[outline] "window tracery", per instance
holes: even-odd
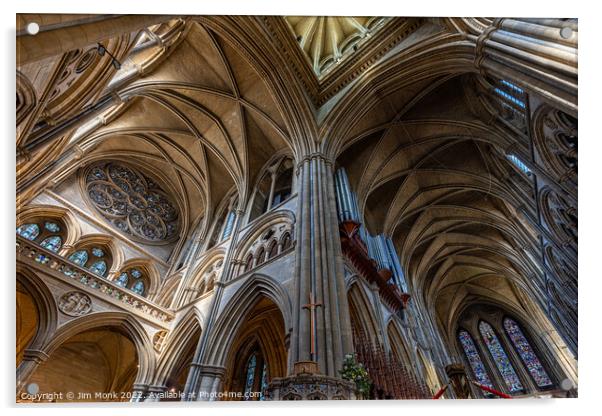
[[[292,192],[293,170],[293,163],[292,159],[285,157],[272,164],[266,171],[256,187],[250,214],[250,221],[251,221],[280,204],[290,197]]]
[[[62,246],[63,242],[63,237],[65,234],[64,229],[56,220],[44,220],[37,222],[32,222],[20,225],[16,230],[16,234],[28,240],[38,243],[41,247],[54,252],[58,252]]]
[[[138,267],[131,267],[122,271],[115,280],[115,284],[128,289],[137,294],[145,297],[148,281],[148,279],[145,272],[144,272]]]
[[[484,321],[479,322],[479,330],[484,341],[503,379],[511,393],[517,393],[523,391],[524,388],[512,364],[491,325]]]
[[[536,117],[534,132],[534,143],[543,164],[547,171],[554,176],[558,181],[563,182],[570,181],[576,185],[577,181],[578,163],[578,123],[577,119],[561,111],[550,108],[547,108]]]
[[[241,262],[242,267],[239,269],[239,273],[245,273],[256,267],[260,266],[267,261],[280,255],[290,249],[292,245],[292,234],[291,225],[287,223],[280,223],[272,226],[261,233],[245,250]]]
[[[488,387],[493,388],[493,385],[487,373],[485,366],[473,340],[471,335],[466,330],[460,330],[458,334],[458,338],[474,375],[476,379],[479,383]]]
[[[71,262],[83,268],[85,268],[101,277],[106,277],[108,271],[111,258],[104,250],[97,246],[91,246],[93,247],[79,248],[72,252],[67,258]],[[64,273],[73,273],[73,270],[68,270]]]
[[[550,387],[552,382],[537,356],[518,325],[515,321],[510,318],[506,317],[503,322],[504,328],[513,345],[538,387]]]
[[[527,116],[528,97],[525,91],[520,87],[506,80],[501,79],[499,80],[489,80],[493,86],[493,95],[495,104],[499,111],[499,117],[522,133],[526,134],[528,129]]]
[[[157,182],[133,167],[117,162],[111,162],[94,165],[85,175],[85,189],[91,203],[103,216],[107,220],[119,230],[134,237],[151,242],[160,242],[169,240],[175,237],[179,231],[180,226],[177,206]]]

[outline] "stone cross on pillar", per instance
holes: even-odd
[[[310,356],[312,361],[316,361],[315,338],[316,325],[315,324],[315,314],[316,308],[322,306],[322,302],[316,303],[314,301],[314,296],[313,292],[310,292],[309,297],[309,303],[302,305],[303,309],[308,309],[310,313]]]

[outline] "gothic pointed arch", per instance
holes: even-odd
[[[186,380],[191,364],[193,361],[204,326],[204,318],[202,313],[195,308],[190,308],[175,325],[173,330],[162,341],[161,349],[158,351],[160,355],[157,364],[157,370],[155,378],[155,384],[164,386],[170,391],[183,391]]]
[[[282,318],[282,329],[283,337],[288,334],[292,325],[292,318],[291,301],[287,293],[282,286],[270,277],[259,274],[254,274],[245,281],[236,291],[225,306],[221,309],[220,316],[213,327],[212,331],[207,340],[208,349],[207,360],[224,365],[226,361],[226,351],[218,346],[223,345],[231,345],[237,332],[243,327],[244,319],[249,315],[249,311],[263,298],[274,304]]]
[[[390,319],[387,325],[387,331],[388,339],[392,353],[396,356],[398,360],[402,362],[409,367],[413,366],[413,361],[407,346],[407,342],[404,338],[403,333],[400,329],[398,323],[394,319]]]
[[[16,363],[18,367],[20,364],[26,349],[41,349],[49,340],[49,339],[56,330],[58,323],[58,308],[55,299],[47,285],[40,276],[27,268],[17,264],[17,321],[22,316],[27,317],[28,322],[17,323],[17,328],[21,325],[26,325],[30,327],[29,333],[23,332],[17,329],[17,356]],[[20,292],[23,292],[23,302],[20,302]],[[26,307],[26,310],[19,310]]]
[[[349,283],[347,293],[351,320],[354,333],[354,343],[358,346],[363,343],[368,343],[374,346],[382,345],[382,335],[380,334],[379,327],[372,303],[370,299],[371,295],[363,282],[358,281]]]
[[[283,317],[273,300],[261,295],[254,303],[253,307],[248,311],[244,319],[244,323],[238,330],[231,346],[226,363],[226,371],[224,377],[224,391],[230,391],[244,393],[243,400],[263,400],[268,382],[274,378],[286,376],[287,372],[287,356],[286,335]],[[259,396],[250,394],[260,392]]]
[[[150,339],[144,327],[129,314],[117,312],[99,312],[71,320],[56,331],[52,339],[40,349],[49,357],[29,375],[28,381],[37,383],[42,390],[63,391],[63,398],[66,391],[91,392],[92,396],[79,397],[79,401],[91,401],[95,391],[106,393],[108,401],[122,401],[123,397],[109,395],[113,388],[131,392],[135,384],[148,383],[155,370],[155,359]],[[64,367],[77,362],[81,372],[90,375],[85,385]],[[86,349],[90,355],[81,354]]]

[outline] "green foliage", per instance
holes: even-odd
[[[347,354],[344,359],[343,368],[340,372],[342,378],[355,383],[357,392],[364,397],[368,397],[372,383],[372,382],[366,369],[364,368],[362,363],[357,362],[354,354]]]

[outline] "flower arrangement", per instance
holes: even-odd
[[[362,363],[358,363],[354,354],[346,354],[344,359],[343,366],[341,373],[341,377],[344,379],[355,383],[357,392],[360,397],[368,397],[372,383],[367,372]]]

